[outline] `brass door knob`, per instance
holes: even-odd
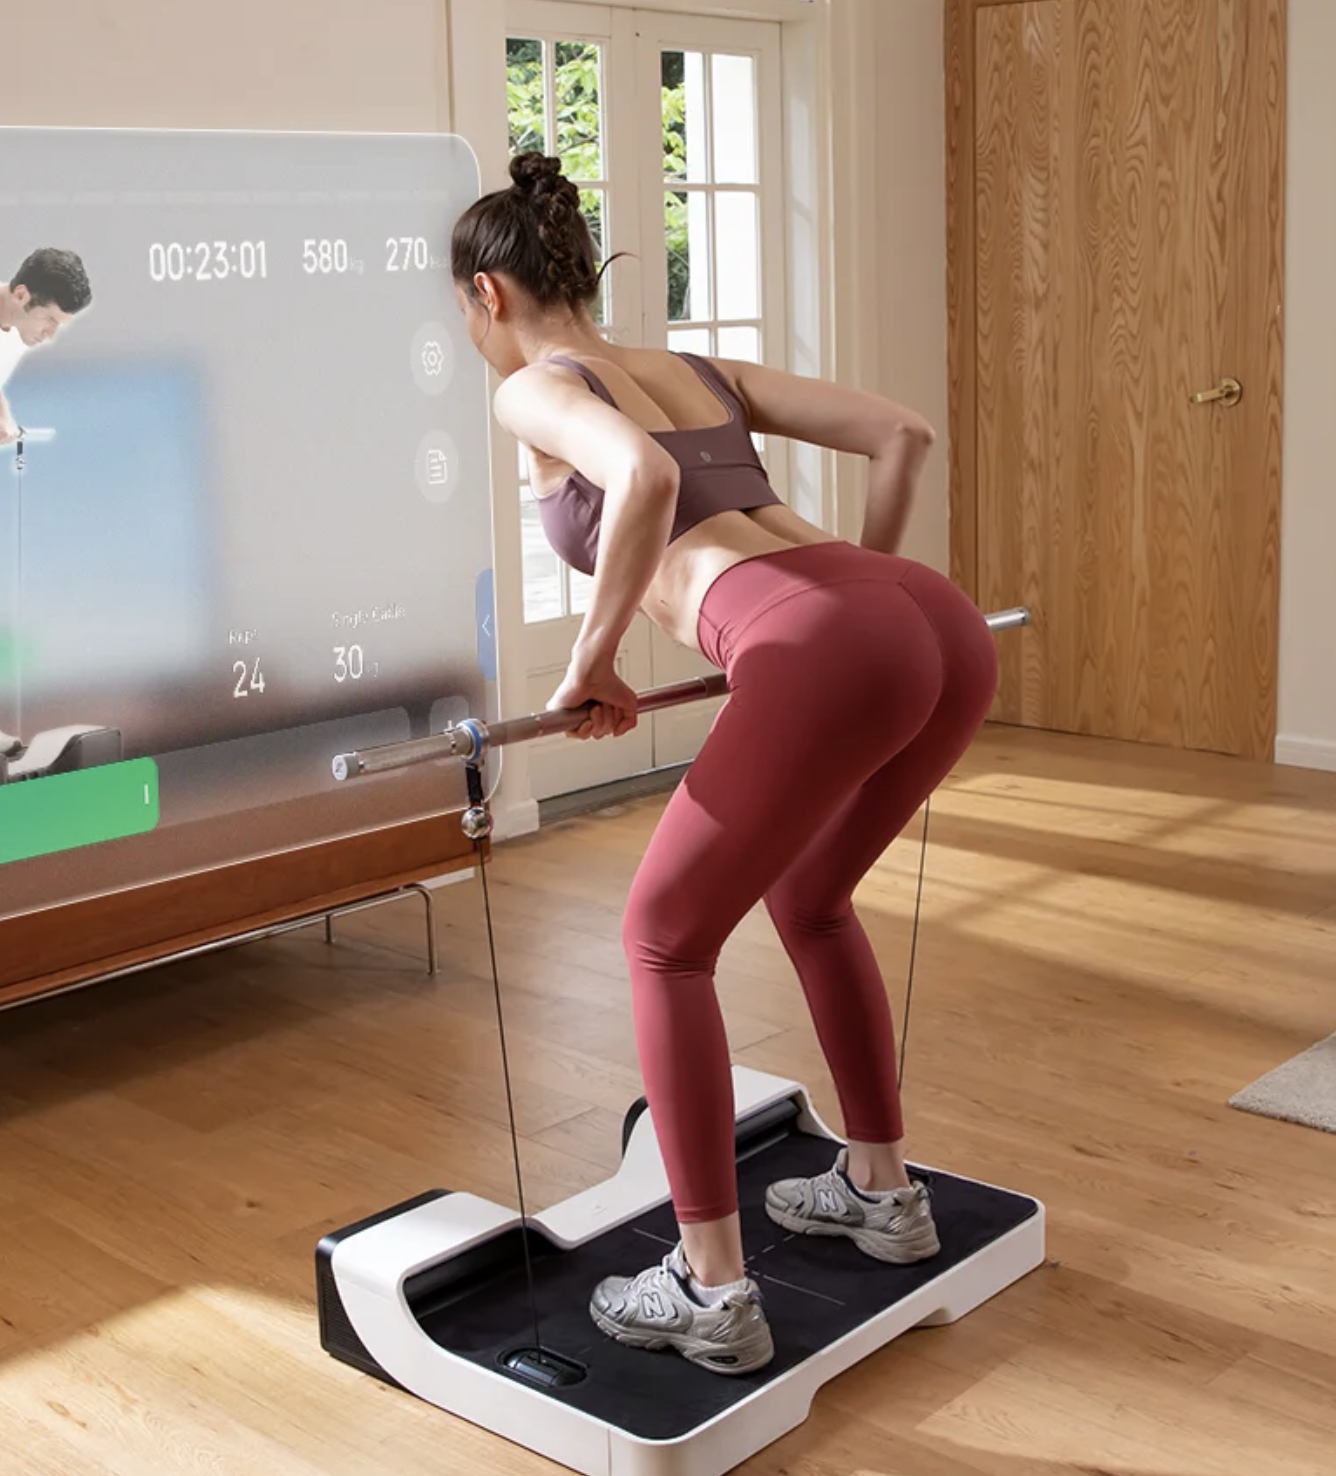
[[[1198,405],[1219,402],[1227,408],[1231,408],[1237,404],[1242,396],[1242,386],[1235,378],[1224,378],[1215,389],[1196,393],[1191,398],[1191,404]]]

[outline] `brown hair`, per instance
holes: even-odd
[[[480,198],[457,220],[452,239],[452,277],[476,299],[477,291],[472,280],[477,273],[507,274],[542,307],[566,306],[573,309],[596,299],[603,271],[596,268],[593,238],[580,208],[579,189],[562,174],[560,160],[533,151],[514,156],[510,165],[511,187]]]

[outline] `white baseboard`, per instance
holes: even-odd
[[[429,889],[436,889],[471,880],[475,874],[475,867],[447,873],[426,879],[421,884]]]
[[[1282,765],[1336,772],[1336,741],[1315,739],[1295,736],[1279,736],[1275,745],[1275,763]]]
[[[492,811],[494,827],[492,840],[502,841],[533,833],[540,829],[540,816],[538,800],[530,798],[523,801],[503,806],[493,806]]]

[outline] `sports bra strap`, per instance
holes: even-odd
[[[737,415],[739,421],[745,420],[744,408],[737,393],[723,374],[708,359],[683,351],[677,355],[688,362],[698,374]]]
[[[745,423],[745,407],[727,379],[709,360],[687,352],[678,352],[676,356],[686,361],[736,416],[740,423]],[[615,400],[599,376],[583,363],[564,355],[549,355],[547,362],[567,367],[581,376],[597,396],[613,408],[617,408]]]
[[[609,405],[616,409],[616,402],[599,376],[586,366],[578,361],[563,355],[551,355],[546,362],[562,365],[574,371],[582,377],[597,396]]]

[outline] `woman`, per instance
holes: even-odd
[[[511,162],[512,187],[478,200],[457,223],[452,245],[455,285],[473,342],[503,380],[493,406],[499,421],[526,448],[545,532],[559,556],[594,579],[589,608],[552,708],[594,704],[578,737],[622,735],[636,724],[635,695],[615,674],[616,650],[637,610],[726,672],[731,692],[687,777],[669,801],[631,888],[623,928],[642,1074],[682,1239],[662,1263],[595,1289],[590,1312],[603,1332],[634,1347],[674,1347],[692,1362],[724,1374],[749,1374],[769,1362],[774,1347],[756,1283],[747,1276],[739,1228],[730,1059],[712,976],[721,946],[742,917],[762,898],[800,978],[839,1096],[847,1142],[826,1174],[769,1187],[768,1214],[793,1232],[845,1236],[876,1260],[908,1264],[939,1251],[926,1185],[907,1175],[892,1022],[882,977],[850,901],[855,886],[964,752],[985,718],[996,684],[996,649],[981,614],[947,579],[894,555],[934,433],[918,414],[880,398],[754,366],[608,345],[587,313],[601,277],[575,189],[554,160],[527,153]],[[780,503],[755,452],[750,432],[794,438],[869,458],[871,479],[860,547],[828,536]]]

